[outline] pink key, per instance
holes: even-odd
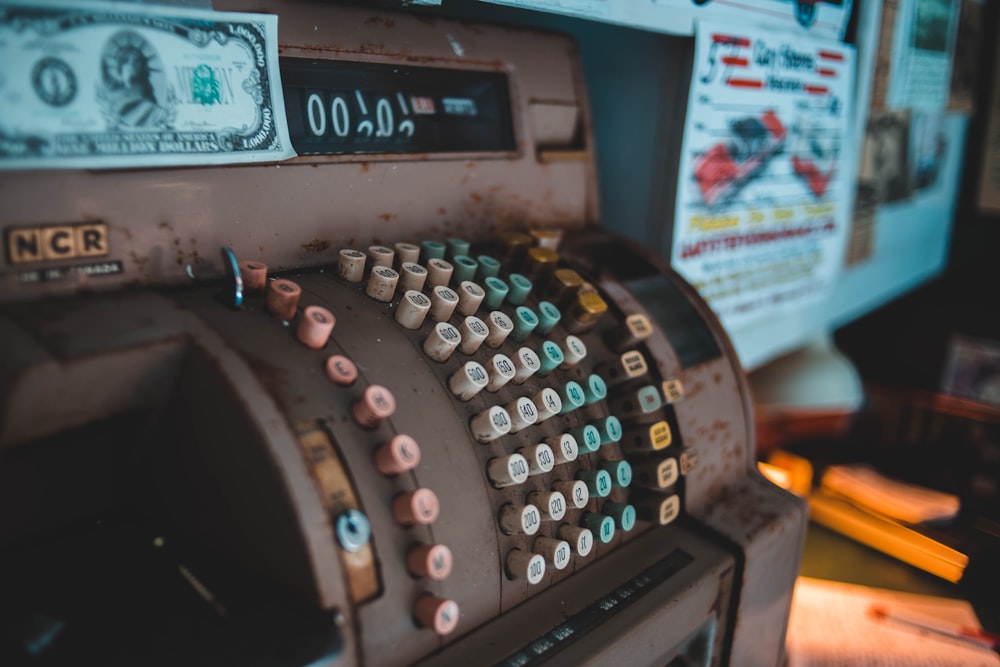
[[[425,577],[437,581],[441,581],[447,578],[452,570],[453,562],[452,553],[448,547],[442,544],[420,544],[412,547],[407,554],[407,568],[412,575],[418,577]]]
[[[267,300],[267,309],[275,316],[285,320],[290,320],[295,317],[298,301],[301,294],[301,288],[295,282],[284,279],[277,279],[268,283]]]
[[[398,523],[404,526],[419,525],[429,525],[437,519],[440,509],[438,498],[434,492],[426,488],[420,488],[413,491],[401,494],[394,499],[392,505],[393,514]]]
[[[267,269],[267,265],[257,261],[244,260],[239,263],[239,266],[243,283],[245,289],[258,291],[262,290],[266,287]]]
[[[456,602],[427,593],[420,596],[415,604],[414,613],[415,618],[421,626],[432,630],[439,635],[446,635],[452,632],[457,626],[460,614],[458,606]]]
[[[362,426],[368,428],[376,428],[382,420],[391,416],[395,412],[396,404],[395,399],[389,390],[380,385],[370,385],[364,392],[361,398],[356,401],[353,406],[353,414],[357,422]]]
[[[349,386],[357,380],[358,374],[358,370],[355,364],[349,359],[342,355],[332,355],[327,359],[325,367],[326,373],[329,379],[336,384],[343,386]]]
[[[298,340],[308,347],[314,349],[322,349],[326,344],[334,327],[336,320],[333,314],[328,310],[320,306],[313,305],[305,308],[297,328],[296,333]]]
[[[395,436],[388,442],[381,446],[375,453],[375,463],[378,470],[383,474],[388,476],[400,474],[414,468],[420,461],[421,455],[419,446],[413,438],[407,435],[400,434]]]

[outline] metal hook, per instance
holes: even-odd
[[[244,290],[241,272],[235,253],[227,246],[221,246],[221,253],[223,260],[223,264],[228,266],[231,271],[233,279],[233,292],[232,303],[233,307],[238,309],[242,307]]]

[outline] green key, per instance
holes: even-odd
[[[421,263],[426,265],[429,260],[434,259],[444,259],[446,247],[443,243],[431,240],[426,240],[421,242],[421,251],[420,255]]]
[[[547,340],[542,343],[540,356],[541,366],[537,374],[540,376],[544,376],[563,362],[564,356],[562,351],[558,344],[550,340]]]
[[[591,453],[597,451],[601,445],[600,433],[595,426],[589,424],[584,426],[571,429],[570,433],[577,441],[580,453]]]
[[[481,255],[477,258],[478,263],[478,267],[476,275],[476,281],[482,283],[489,277],[497,277],[500,267],[500,262],[491,256]]]
[[[580,470],[575,474],[576,479],[580,480],[586,483],[591,497],[607,497],[610,493],[612,489],[612,477],[605,469],[597,469],[595,470]]]
[[[494,310],[498,309],[502,303],[509,290],[507,284],[502,280],[496,277],[487,277],[484,282],[486,292],[485,303],[488,308]]]
[[[508,276],[508,280],[510,284],[510,290],[507,296],[507,301],[513,305],[522,305],[526,299],[532,288],[532,281],[521,274],[513,273]]]
[[[607,388],[606,384],[600,376],[596,374],[592,374],[587,378],[585,392],[586,403],[591,404],[604,399],[607,395]]]
[[[585,512],[581,521],[582,527],[588,528],[603,543],[607,544],[613,539],[615,531],[615,522],[613,518],[609,516],[601,515],[590,512]]]
[[[633,529],[636,523],[636,511],[633,505],[625,503],[607,502],[602,509],[602,513],[607,516],[612,518],[617,526],[622,530],[627,532]]]
[[[514,331],[510,334],[510,338],[518,342],[524,341],[528,336],[536,327],[538,323],[538,318],[530,308],[524,306],[520,306],[515,309],[514,320]]]
[[[625,460],[615,461],[606,460],[600,462],[599,467],[602,471],[606,471],[613,481],[615,487],[627,488],[631,484],[632,478],[632,469],[630,464]]]
[[[601,444],[604,445],[620,442],[623,434],[623,429],[620,420],[614,416],[607,416],[593,423],[601,435]]]
[[[461,254],[453,256],[451,260],[454,267],[452,280],[454,285],[459,285],[464,281],[473,281],[478,267],[478,263],[470,257]]]
[[[447,248],[447,256],[449,260],[453,260],[456,256],[463,255],[468,255],[470,248],[470,243],[463,239],[452,237],[446,240]]]
[[[548,334],[552,329],[561,320],[561,312],[555,305],[547,301],[541,301],[538,305],[540,323],[536,329],[537,333],[544,335]]]
[[[569,381],[562,389],[560,393],[563,403],[561,414],[566,414],[583,406],[585,402],[584,390],[576,381]]]

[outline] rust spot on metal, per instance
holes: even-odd
[[[170,222],[166,221],[163,221],[157,224],[158,228],[173,231],[173,226]]]
[[[362,173],[367,173],[370,169],[370,163],[366,162],[362,162],[361,164],[360,162],[360,169]]]
[[[378,217],[384,221],[387,222],[398,217],[396,214],[390,213],[384,213],[378,216]]]
[[[307,252],[318,254],[325,251],[330,248],[331,244],[330,240],[322,240],[316,238],[300,246]]]
[[[447,214],[447,209],[443,207],[439,207],[438,210],[438,214],[443,216]]]

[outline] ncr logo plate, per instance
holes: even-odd
[[[107,224],[96,222],[17,227],[7,228],[4,235],[7,257],[10,264],[19,265],[60,260],[101,257],[109,254],[109,236]]]

